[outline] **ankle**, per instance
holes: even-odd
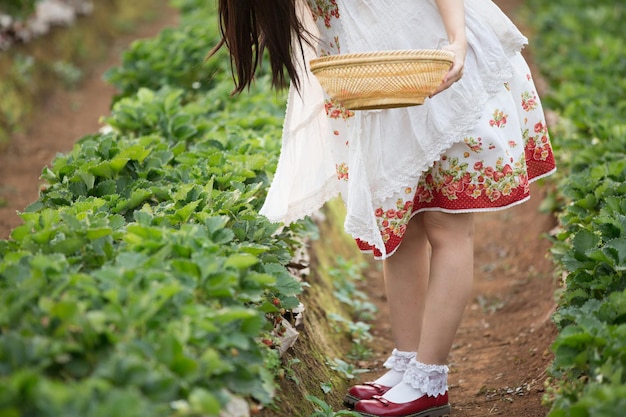
[[[414,401],[424,396],[435,397],[446,394],[448,389],[447,383],[448,367],[444,365],[428,365],[412,359],[409,364],[404,374],[402,382],[396,385],[390,390],[383,395],[383,398],[394,403],[400,404]]]
[[[392,387],[398,384],[402,381],[405,372],[411,360],[416,358],[416,352],[411,352],[401,351],[394,349],[390,357],[385,362],[383,366],[389,370],[386,373],[374,381],[374,382],[383,386]]]

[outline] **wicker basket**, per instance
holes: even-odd
[[[310,60],[310,70],[317,78],[329,96],[341,102],[347,109],[357,110],[380,109],[420,105],[440,84],[453,63],[454,55],[451,51],[422,49],[420,50],[405,50],[333,55]]]

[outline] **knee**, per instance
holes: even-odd
[[[474,226],[474,218],[472,213],[460,213],[454,214],[434,211],[425,213],[424,220],[424,226],[429,242],[433,248],[439,247],[443,245],[448,245],[473,244]]]

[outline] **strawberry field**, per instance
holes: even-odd
[[[626,16],[626,8],[622,2],[607,0],[591,3],[583,1],[545,2],[531,0],[527,2],[529,13],[528,20],[536,31],[533,51],[551,88],[547,104],[558,113],[558,122],[552,130],[560,161],[559,197],[564,199],[559,217],[560,227],[555,236],[552,252],[565,283],[554,320],[561,331],[553,346],[556,357],[550,371],[553,379],[548,398],[553,407],[549,417],[573,416],[619,416],[626,407],[626,231],[626,78],[626,58],[623,53],[625,39],[621,22]]]
[[[38,200],[24,209],[21,222],[0,245],[0,416],[94,415],[159,416],[242,415],[237,407],[260,409],[275,402],[279,379],[292,375],[297,359],[282,364],[278,355],[292,343],[303,284],[294,273],[306,263],[296,265],[295,254],[317,230],[310,220],[282,229],[257,214],[276,163],[284,106],[282,95],[268,95],[269,81],[262,75],[254,89],[237,100],[230,99],[232,84],[224,54],[203,64],[208,49],[218,41],[214,10],[198,1],[180,1],[181,27],[163,30],[158,37],[134,43],[123,55],[123,63],[105,75],[119,90],[104,130],[81,138],[70,152],[59,156],[41,173],[45,182]],[[324,401],[313,398],[301,408],[328,407]],[[324,378],[329,391],[337,377]],[[345,293],[346,300],[354,299],[354,291]]]
[[[200,0],[174,0],[181,17],[178,28],[163,30],[158,36],[136,42],[122,54],[122,63],[108,71],[106,79],[118,89],[104,129],[79,139],[71,151],[57,156],[41,174],[45,182],[38,200],[23,209],[22,222],[0,246],[0,416],[242,416],[254,411],[268,415],[342,416],[350,413],[337,410],[344,388],[359,373],[358,362],[370,354],[369,324],[375,309],[359,289],[360,265],[336,259],[336,250],[328,240],[319,246],[318,260],[328,257],[339,269],[313,272],[304,282],[299,272],[311,264],[299,254],[320,232],[311,219],[281,229],[257,214],[278,160],[285,94],[270,92],[269,79],[262,73],[251,90],[234,99],[229,96],[233,85],[225,52],[205,62],[206,53],[219,39],[214,9]],[[553,2],[525,1],[524,20],[532,29],[532,53],[549,87],[543,102],[557,117],[551,128],[560,170],[544,205],[557,213],[559,224],[552,236],[552,253],[562,285],[553,319],[560,331],[553,345],[554,357],[543,397],[550,417],[619,416],[626,407],[626,123],[626,63],[623,31],[624,5],[615,0]],[[281,357],[299,320],[305,292],[325,306],[323,311],[306,312],[309,338],[293,353]],[[310,381],[298,375],[301,368],[317,373]],[[18,13],[27,14],[35,2],[24,2]],[[323,334],[335,334],[337,341],[326,341]]]

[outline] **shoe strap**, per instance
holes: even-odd
[[[381,404],[385,406],[388,406],[392,403],[389,401],[381,396],[376,395],[372,397],[372,399],[377,401],[381,403]]]
[[[377,383],[373,382],[364,382],[363,385],[365,385],[370,386],[376,389],[377,391],[382,393],[387,387],[385,387]]]

